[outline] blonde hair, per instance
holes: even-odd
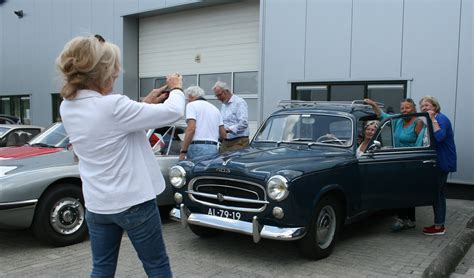
[[[379,121],[377,120],[370,120],[369,122],[368,120],[364,126],[364,132],[369,126],[374,125],[376,129],[377,129],[379,125]]]
[[[96,38],[92,36],[90,37],[76,37],[68,42],[56,60],[56,64],[59,70],[63,75],[65,83],[60,92],[61,96],[67,99],[75,99],[77,91],[83,89],[106,88],[112,84],[119,73],[121,69],[120,60],[120,49],[114,44],[106,42],[101,42]]]
[[[424,101],[431,103],[435,108],[435,112],[438,113],[439,113],[441,109],[440,105],[438,101],[435,97],[429,95],[425,95],[427,96],[424,96],[420,99],[419,104],[422,105],[420,104]]]

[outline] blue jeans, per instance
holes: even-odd
[[[194,158],[206,155],[210,155],[217,154],[218,152],[217,145],[207,144],[192,144],[188,146],[187,158],[190,159],[194,159]]]
[[[88,225],[93,259],[93,269],[90,277],[114,277],[116,269],[118,257],[123,231],[126,231],[143,265],[148,277],[172,277],[169,261],[166,251],[162,235],[161,222],[159,213],[155,199],[134,206],[123,212],[115,214],[96,214],[86,210],[86,220]]]
[[[443,172],[445,171],[438,170],[437,185],[437,198],[436,202],[433,206],[434,218],[434,224],[437,225],[444,225],[445,223],[446,209],[446,185],[448,174],[448,172]]]

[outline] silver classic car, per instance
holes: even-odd
[[[40,240],[55,246],[65,246],[83,241],[87,236],[87,228],[84,217],[85,211],[80,178],[77,162],[66,133],[61,123],[55,123],[24,146],[0,148],[0,228],[14,229],[31,227],[35,236]],[[176,125],[148,131],[147,133],[164,177],[168,181],[168,169],[178,161],[180,145],[180,136],[184,131],[183,125]],[[165,191],[156,198],[159,205],[168,205],[173,204],[172,191],[168,184]]]

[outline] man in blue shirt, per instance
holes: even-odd
[[[233,94],[230,90],[230,87],[224,82],[218,80],[212,88],[217,99],[223,103],[221,107],[221,113],[223,120],[225,131],[226,129],[227,136],[222,142],[220,150],[221,152],[240,149],[248,146],[249,142],[248,117],[248,105],[242,98]]]

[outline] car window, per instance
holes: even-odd
[[[254,142],[275,142],[298,143],[304,143],[321,144],[341,146],[348,146],[352,145],[352,121],[348,118],[342,116],[311,114],[289,114],[287,115],[279,115],[271,117],[265,122],[255,138]]]
[[[426,116],[423,115],[419,116],[403,116],[391,118],[382,125],[379,130],[375,139],[379,143],[382,150],[393,149],[402,149],[425,148],[430,147],[430,142]]]
[[[10,128],[0,127],[0,137],[4,135]]]
[[[36,136],[28,143],[33,146],[51,147],[66,148],[69,143],[69,139],[62,123],[55,123],[49,127],[44,131]]]
[[[179,155],[181,147],[181,140],[180,135],[184,133],[184,129],[176,126],[172,126],[170,127],[165,127],[154,130],[154,135],[157,139],[153,146],[153,150],[156,155]]]

